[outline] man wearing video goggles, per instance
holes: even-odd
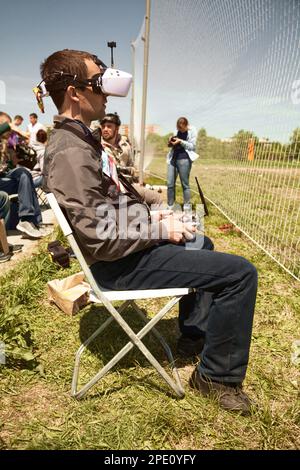
[[[45,91],[50,94],[59,112],[54,119],[54,125],[45,154],[44,173],[46,189],[53,192],[74,230],[78,244],[96,279],[102,287],[117,290],[121,288],[130,290],[178,287],[194,287],[196,291],[182,298],[179,304],[179,326],[182,334],[180,353],[185,349],[186,354],[201,355],[201,362],[194,371],[189,384],[203,395],[212,395],[218,398],[223,408],[245,414],[251,411],[251,403],[241,386],[245,376],[248,362],[257,285],[257,274],[254,266],[242,257],[214,252],[211,240],[206,237],[195,237],[196,226],[190,222],[184,223],[181,217],[171,211],[156,211],[155,215],[150,213],[149,208],[131,184],[122,175],[117,173],[114,160],[102,150],[99,133],[92,133],[89,127],[92,120],[103,119],[107,96],[126,96],[131,82],[131,76],[123,72],[105,68],[93,55],[80,51],[63,50],[56,52],[46,59],[40,68],[44,84],[40,86],[38,100]],[[203,309],[202,291],[210,293],[212,298],[207,310]],[[187,250],[184,242],[195,238],[196,250]],[[116,216],[110,220],[112,207]],[[124,219],[127,224],[124,232]]]
[[[73,74],[63,70],[59,70],[53,71],[45,76],[45,79],[40,82],[33,90],[36,96],[40,108],[44,113],[43,97],[51,95],[49,96],[53,97],[60,91],[66,91],[70,85],[71,86],[82,91],[87,88],[91,88],[94,94],[121,97],[127,96],[131,83],[132,77],[128,73],[107,67],[96,55],[90,55],[95,65],[99,67],[99,71],[89,78],[80,77],[80,75],[76,73]],[[65,69],[64,65],[60,68]]]

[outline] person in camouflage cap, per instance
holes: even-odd
[[[107,113],[100,122],[101,126],[101,142],[104,149],[109,155],[113,156],[118,167],[123,174],[129,175],[133,176],[135,171],[131,146],[128,140],[127,136],[119,134],[119,130],[121,123],[121,121],[117,113]]]
[[[132,147],[127,137],[119,134],[119,130],[121,123],[121,121],[117,113],[108,113],[100,120],[101,130],[101,143],[104,150],[108,155],[113,157],[117,166],[117,168],[132,184],[134,181],[135,169],[134,164]],[[156,191],[148,189],[135,182],[133,185],[136,190],[149,206],[155,205],[159,208],[162,204],[162,200],[159,193]]]

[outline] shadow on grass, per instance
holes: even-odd
[[[161,386],[150,378],[153,374],[154,369],[142,353],[135,346],[111,369],[121,371],[125,374],[122,381],[122,387],[118,384],[110,385],[108,390],[102,393],[114,393],[125,387],[124,381],[128,381],[128,386],[132,383],[146,385],[174,398],[174,393],[167,390],[167,387]],[[128,337],[114,320],[98,337],[88,345],[87,350],[104,365],[108,363],[129,341]],[[82,343],[88,339],[92,333],[106,321],[109,315],[104,307],[92,305],[88,311],[81,317],[80,324],[79,335]],[[177,359],[174,353],[176,348],[176,343],[178,335],[178,318],[167,318],[161,320],[156,327],[165,339],[174,354],[177,366],[181,366],[186,365],[187,361]],[[150,333],[145,336],[142,340],[145,345],[163,367],[168,367],[169,363],[166,354],[159,341]],[[143,328],[144,323],[137,315],[132,307],[128,307],[122,316],[132,329],[136,333]],[[141,371],[131,374],[130,370],[137,367],[146,369],[151,367],[151,372],[143,371],[143,377],[139,377]],[[99,390],[96,395],[99,397]],[[141,310],[146,313],[144,309]]]
[[[98,357],[104,362],[108,361],[121,349],[126,345],[129,340],[128,336],[114,320],[87,348],[92,354]],[[80,327],[79,334],[81,342],[86,341],[90,335],[108,319],[109,315],[104,307],[92,305],[90,309],[84,314],[80,321]],[[172,352],[175,350],[176,341],[178,336],[178,322],[177,318],[167,318],[160,321],[156,327],[165,339],[171,348]],[[119,363],[124,368],[131,367],[138,361],[141,367],[150,364],[135,346],[133,348]],[[159,341],[149,332],[141,341],[145,344],[159,361],[163,361],[166,357],[165,353]],[[135,333],[141,330],[145,324],[137,315],[132,307],[128,307],[121,315]],[[143,313],[146,314],[146,310],[142,309]]]

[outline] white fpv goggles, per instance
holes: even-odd
[[[111,68],[107,68],[98,58],[95,61],[100,68],[101,72],[88,79],[82,79],[74,75],[63,72],[56,72],[48,79],[41,81],[39,85],[33,89],[37,99],[39,107],[43,111],[44,108],[42,98],[51,95],[53,92],[61,90],[66,90],[69,85],[83,89],[89,86],[92,87],[93,92],[97,94],[103,94],[118,97],[126,97],[132,82],[132,75],[126,72]]]
[[[126,72],[111,68],[107,68],[104,72],[95,75],[90,79],[83,80],[74,78],[78,87],[82,87],[91,86],[94,93],[98,94],[102,93],[106,95],[120,97],[126,97],[128,93],[130,86],[132,82],[132,75]]]
[[[107,95],[118,97],[126,97],[129,91],[132,81],[132,75],[126,72],[117,69],[107,68],[102,76],[100,73],[99,81],[100,83],[96,86],[100,87],[102,92]]]

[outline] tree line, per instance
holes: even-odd
[[[201,128],[197,133],[196,151],[201,157],[201,159],[218,159],[225,160],[229,159],[248,160],[251,152],[253,152],[253,158],[262,160],[266,159],[279,160],[279,159],[294,160],[300,159],[300,127],[294,129],[287,144],[284,144],[278,141],[271,141],[267,138],[259,139],[254,132],[242,129],[233,135],[231,139],[223,140],[212,136],[208,136],[205,128]],[[167,145],[171,132],[163,136],[152,133],[147,136],[146,145],[151,147],[157,156],[165,156],[169,149]]]

